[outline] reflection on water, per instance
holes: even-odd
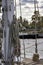
[[[35,52],[35,39],[20,39],[21,47],[21,56],[23,59],[24,55],[24,49],[23,42],[25,45],[25,57],[28,58],[32,58],[32,57]],[[38,48],[38,52],[40,56],[40,58],[43,58],[43,39],[37,39]]]

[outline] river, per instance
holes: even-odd
[[[24,58],[24,44],[25,46],[25,57],[28,58],[32,58],[34,53],[35,53],[35,39],[20,39],[21,49],[21,58]],[[37,39],[37,41],[38,47],[37,45],[38,49],[38,52],[41,59],[43,58],[43,39]]]
[[[23,59],[24,57],[24,44],[25,46],[25,58],[31,58],[32,58],[34,53],[35,53],[35,39],[20,39],[21,49],[21,59]],[[38,49],[38,52],[41,59],[43,59],[43,38],[41,39],[37,39],[37,41],[38,47],[37,45]],[[1,64],[1,59],[0,62]]]

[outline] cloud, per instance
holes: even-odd
[[[33,4],[34,2],[34,0],[22,0],[22,4],[24,2],[25,3],[29,3]],[[37,3],[39,2],[35,0],[35,3]]]
[[[43,8],[43,5],[39,7],[40,9]]]
[[[32,16],[34,13],[34,4],[34,0],[21,0],[22,4],[22,8],[21,6],[22,12],[22,17],[28,19],[30,21]],[[43,0],[38,0],[36,1],[35,2],[36,3],[38,3],[39,11],[40,11],[40,15],[43,15],[42,12],[43,14]]]
[[[28,19],[30,21],[33,14],[34,14],[34,0],[16,0],[16,4],[17,12],[17,19],[20,15],[20,3],[21,1],[21,5],[22,17]],[[43,0],[39,0],[35,1],[35,3],[38,3],[40,14],[41,15],[43,15]],[[15,0],[14,0],[14,4],[15,4]],[[20,1],[20,2],[19,3],[19,1]]]
[[[29,8],[29,9],[31,8],[27,6],[23,7],[27,9]]]

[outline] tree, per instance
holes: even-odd
[[[23,26],[27,28],[29,28],[28,22],[25,18],[24,21],[22,23]]]
[[[31,23],[30,24],[31,29],[35,29],[35,23],[34,21]]]

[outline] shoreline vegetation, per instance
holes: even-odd
[[[22,32],[27,33],[25,32],[30,33],[35,33],[35,32],[39,33],[43,33],[43,16],[41,17],[41,21],[38,21],[36,24],[33,20],[30,24],[28,20],[24,19],[22,19],[21,15],[18,19],[16,18],[17,21],[19,25],[19,32]],[[2,20],[0,21],[2,26],[3,26],[4,22]],[[36,32],[35,29],[35,23],[36,25]],[[1,29],[0,28],[0,30],[1,30]]]

